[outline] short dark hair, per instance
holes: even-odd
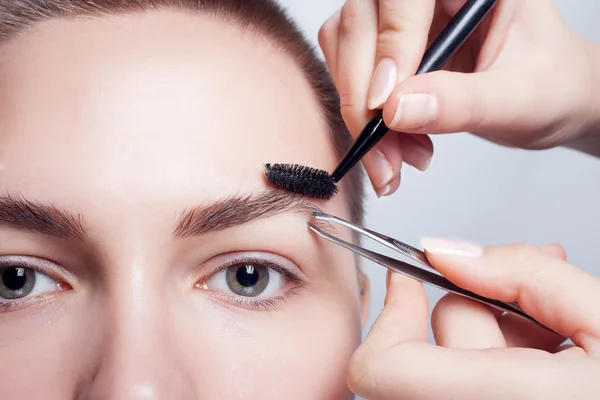
[[[320,58],[313,47],[279,4],[273,0],[6,0],[0,2],[0,41],[9,39],[19,33],[47,20],[89,15],[108,15],[128,13],[137,13],[149,10],[168,8],[195,11],[225,20],[265,38],[286,54],[293,58],[300,67],[315,93],[321,107],[323,116],[328,124],[336,155],[341,158],[352,143],[352,139],[342,119],[340,111],[340,100],[325,63]],[[344,180],[348,190],[348,198],[352,221],[362,224],[363,214],[363,176],[361,168],[354,168]]]

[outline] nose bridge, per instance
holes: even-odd
[[[96,400],[122,400],[195,399],[191,382],[186,379],[187,375],[183,365],[178,359],[176,342],[177,338],[172,329],[172,315],[169,306],[163,296],[164,288],[143,271],[148,271],[141,264],[135,267],[123,268],[118,278],[113,277],[107,296],[110,309],[106,329],[104,353],[96,375],[91,385],[89,398]]]

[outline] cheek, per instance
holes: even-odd
[[[350,395],[346,383],[346,373],[349,359],[361,340],[360,321],[356,303],[341,296],[336,298],[330,296],[312,299],[292,299],[278,310],[263,312],[225,311],[207,302],[203,307],[201,321],[193,328],[189,325],[184,332],[194,333],[193,338],[188,336],[182,343],[187,343],[188,369],[192,374],[197,392],[206,398],[301,399],[343,399]]]
[[[97,328],[97,324],[90,324],[89,318],[61,300],[57,300],[55,304],[35,310],[0,314],[0,399],[31,399],[60,400],[73,398],[79,385],[87,378],[93,375],[94,367],[93,363],[98,359]]]

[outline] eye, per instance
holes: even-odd
[[[48,292],[61,290],[61,284],[54,279],[38,270],[44,268],[44,264],[50,264],[50,262],[43,260],[37,261],[28,257],[13,256],[0,258],[0,304],[4,301],[9,304],[16,300],[20,300]]]
[[[206,282],[205,288],[244,297],[268,297],[275,294],[286,286],[288,279],[281,273],[268,266],[255,263],[241,263],[226,268],[226,269],[215,274]]]
[[[0,299],[12,300],[19,299],[58,289],[58,284],[51,278],[43,274],[29,268],[17,267],[9,267],[7,268],[0,268]]]

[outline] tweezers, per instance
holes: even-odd
[[[438,288],[479,302],[496,309],[525,319],[549,331],[554,332],[524,312],[517,302],[504,302],[484,297],[459,287],[445,278],[429,263],[424,252],[411,246],[392,238],[349,222],[334,216],[319,212],[313,213],[315,219],[333,224],[337,223],[371,239],[395,251],[434,271],[431,271],[366,249],[338,238],[328,233],[309,222],[308,225],[311,230],[321,237],[396,272],[417,280],[421,282]]]

